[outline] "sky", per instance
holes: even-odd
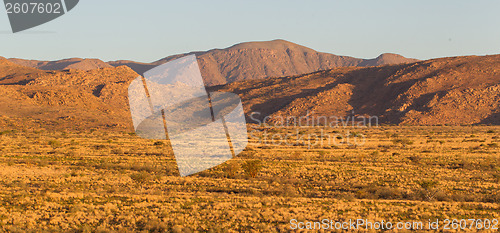
[[[404,0],[313,0],[180,0],[176,1],[164,0],[80,0],[79,4],[65,15],[38,27],[14,34],[11,30],[5,8],[0,6],[0,56],[46,60],[54,60],[73,57],[98,58],[105,61],[118,60],[128,60],[151,62],[174,54],[228,47],[241,42],[283,39],[323,52],[362,58],[374,58],[383,53],[397,53],[407,57],[422,59],[453,56],[500,54],[500,1],[496,0],[431,0],[408,1]]]

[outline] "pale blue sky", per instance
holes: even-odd
[[[422,0],[416,1],[394,0],[347,0],[343,1],[323,0],[247,0],[180,0],[176,1],[162,0],[80,0],[80,4],[67,14],[51,22],[24,32],[12,34],[4,6],[0,8],[0,56],[50,60],[73,57],[99,58],[105,61],[123,59],[151,62],[173,54],[227,47],[240,42],[285,39],[320,51],[363,58],[373,58],[382,53],[391,52],[421,59],[449,56],[495,54],[500,53],[500,0],[461,1],[457,0]]]

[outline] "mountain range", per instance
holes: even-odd
[[[242,99],[248,122],[252,123],[251,112],[260,112],[257,118],[262,119],[265,115],[277,120],[281,116],[334,116],[338,117],[359,116],[377,116],[381,124],[428,125],[448,124],[453,125],[491,124],[500,125],[500,55],[453,57],[422,61],[410,60],[394,55],[383,55],[373,61],[313,52],[307,48],[283,41],[240,44],[227,49],[196,53],[204,75],[209,74],[215,69],[229,75],[204,80],[210,84],[209,90],[237,93]],[[71,59],[54,62],[45,62],[0,58],[0,125],[0,129],[16,129],[26,127],[38,129],[85,130],[100,128],[112,130],[133,131],[129,107],[127,90],[130,82],[138,76],[139,70],[169,61],[184,55],[176,55],[149,64],[120,61],[104,63],[88,59]],[[261,76],[247,77],[254,71]],[[52,67],[53,71],[39,66]],[[278,75],[281,71],[288,75]]]
[[[14,58],[8,60],[20,65],[45,70],[62,70],[67,69],[88,70],[102,68],[116,67],[124,65],[129,67],[137,73],[142,75],[146,71],[156,66],[187,55],[196,54],[205,83],[209,86],[218,85],[244,80],[297,75],[310,73],[321,70],[326,70],[338,67],[356,66],[361,67],[415,62],[419,60],[406,58],[400,55],[387,53],[373,59],[363,59],[318,52],[312,49],[283,40],[273,40],[273,41],[241,43],[224,49],[215,49],[203,52],[194,52],[170,56],[151,63],[145,63],[123,60],[106,62],[96,59],[87,59],[75,58],[56,61],[42,61],[18,59]]]

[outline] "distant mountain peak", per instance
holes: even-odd
[[[312,49],[292,42],[281,39],[277,39],[275,40],[267,41],[245,42],[234,45],[228,48],[226,48],[227,50],[234,49],[269,49],[274,50],[293,49],[297,49],[311,51],[316,51]]]
[[[382,59],[380,58],[389,58],[398,57],[398,58],[402,57],[404,58],[403,56],[398,54],[392,53],[384,53],[380,55],[376,58]]]
[[[360,62],[359,66],[364,67],[370,66],[391,65],[395,64],[408,63],[417,62],[420,60],[411,58],[407,58],[401,55],[393,53],[384,53],[373,59],[365,59],[361,64]]]

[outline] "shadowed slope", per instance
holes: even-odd
[[[333,116],[346,117],[351,115],[353,111],[356,116],[378,116],[382,122],[400,124],[426,125],[445,124],[472,124],[483,123],[500,124],[498,116],[500,112],[500,55],[477,57],[475,56],[437,59],[410,64],[363,68],[339,68],[306,75],[280,78],[232,83],[225,86],[215,87],[221,91],[234,92],[239,93],[242,97],[247,114],[253,112],[260,112],[260,118],[270,115],[276,119],[280,116],[304,116],[308,114],[318,116]]]

